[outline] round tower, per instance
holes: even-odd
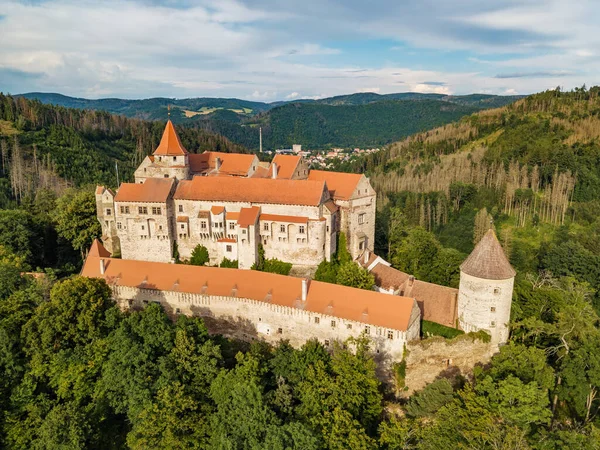
[[[502,344],[508,340],[510,316],[514,279],[516,273],[510,264],[494,232],[491,228],[475,247],[473,251],[460,267],[460,279],[458,299],[458,314],[459,326],[466,332],[485,330],[491,335],[493,344]]]

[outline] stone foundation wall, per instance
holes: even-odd
[[[467,376],[471,375],[476,364],[486,364],[498,349],[496,345],[473,339],[466,335],[462,335],[450,340],[439,337],[435,337],[409,343],[407,347],[408,353],[406,360],[407,366],[405,383],[408,389],[402,394],[409,396],[415,391],[421,390],[428,384],[440,377],[453,378],[458,375]]]

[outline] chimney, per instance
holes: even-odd
[[[308,290],[309,280],[308,278],[303,278],[302,281],[302,294],[301,298],[304,303],[307,299]]]
[[[413,275],[409,275],[408,284],[409,287],[413,287],[412,286],[414,282],[415,278]]]
[[[220,171],[222,161],[221,160],[219,157],[216,157],[215,162],[215,167],[216,171]]]
[[[272,163],[272,168],[273,166],[272,173],[272,178],[275,179],[277,178],[278,174],[278,168],[276,163]]]
[[[100,259],[100,274],[103,275],[105,274],[105,261],[104,259]]]

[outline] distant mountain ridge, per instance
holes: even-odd
[[[370,92],[349,94],[316,100],[308,99],[269,103],[249,101],[233,98],[189,98],[185,99],[155,98],[136,100],[109,98],[93,100],[66,96],[61,94],[33,92],[19,95],[28,99],[36,99],[43,103],[81,109],[101,110],[134,118],[149,120],[165,120],[171,107],[170,118],[176,123],[188,125],[221,134],[236,143],[255,150],[259,147],[258,127],[263,127],[263,143],[265,149],[290,146],[295,142],[310,148],[381,146],[425,129],[445,124],[483,109],[503,106],[522,97],[479,94],[456,96],[440,94],[406,93],[380,94]]]

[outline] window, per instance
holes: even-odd
[[[176,161],[177,159],[174,155],[173,157],[173,161]]]
[[[336,327],[336,322],[337,321],[333,320],[331,322],[331,327],[334,328]]]
[[[324,346],[329,347],[330,343],[331,342],[327,339],[325,339],[324,342]]]
[[[129,206],[120,206],[120,210],[121,214],[128,214],[130,213],[130,209]]]
[[[179,315],[180,313],[181,315],[181,311],[180,308],[176,308],[175,310],[175,314]]]
[[[268,223],[264,223],[263,229],[266,231],[269,231],[269,225]]]
[[[120,230],[122,229],[122,225],[121,222],[117,222],[116,225],[117,229]]]
[[[155,215],[161,215],[161,208],[159,207],[152,207],[152,214]]]
[[[347,324],[347,329],[350,330],[352,329],[352,324]]]
[[[304,225],[300,225],[299,228],[299,232],[300,234],[304,234],[305,232],[305,227]]]
[[[169,175],[168,174],[164,174],[164,178],[169,178]]]
[[[277,333],[278,334],[282,334],[283,330],[282,328],[278,328]]]
[[[495,321],[491,321],[490,326],[492,328],[494,328],[496,326],[496,322]]]
[[[229,224],[229,228],[230,230],[234,230],[235,228],[235,222],[230,222]]]
[[[106,211],[106,215],[109,216],[110,216],[112,212],[110,208],[107,208]]]
[[[320,322],[320,318],[318,317],[314,317],[314,322],[315,324],[319,324]]]
[[[208,229],[207,228],[207,223],[206,221],[202,221],[200,225],[201,225],[201,229],[204,230]]]
[[[286,232],[286,228],[285,225],[281,224],[283,225],[280,225],[280,231],[281,233],[285,233]]]
[[[163,230],[163,226],[161,225],[159,225],[159,230],[162,231]]]
[[[248,230],[244,229],[242,230],[242,234],[246,234],[246,231]]]
[[[364,250],[364,241],[361,241],[359,244],[359,250],[362,250],[360,251]]]
[[[184,211],[183,205],[179,204],[181,205],[178,205],[178,210],[180,213]]]
[[[141,227],[141,230],[145,230],[145,226],[143,224]]]
[[[365,326],[365,332],[366,334],[370,334],[370,326]]]
[[[366,213],[360,213],[358,217],[358,224],[363,224],[365,223]]]
[[[326,228],[327,233],[328,232],[330,231],[330,227],[328,225]]]
[[[393,340],[393,331],[388,331],[387,334],[387,338],[391,340]]]
[[[232,246],[230,245],[226,245],[226,251],[230,253],[231,251],[232,253]]]
[[[148,212],[147,207],[143,206],[145,207],[140,206],[139,208],[138,206],[138,213],[141,214],[147,214]]]
[[[494,290],[494,294],[497,295],[500,293],[500,289],[499,288],[495,288]]]
[[[490,310],[492,312],[496,312],[496,307],[491,307]]]
[[[185,224],[181,224],[181,226],[180,226],[182,230],[185,229]]]

